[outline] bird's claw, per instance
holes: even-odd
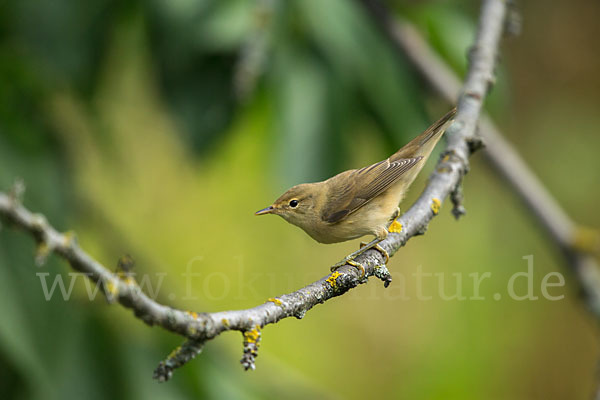
[[[353,266],[358,269],[361,273],[359,280],[361,280],[365,277],[366,273],[365,267],[361,264],[353,260],[348,260],[346,263]]]
[[[362,280],[366,274],[366,270],[364,266],[354,260],[358,254],[354,254],[346,257],[342,260],[331,267],[331,272],[335,271],[346,264],[351,265],[358,269],[361,273],[360,279]],[[389,259],[389,255],[387,251],[377,243],[368,248],[372,248],[380,252],[384,258],[384,266],[388,263]],[[363,249],[366,245],[365,243],[361,243],[360,249]],[[360,251],[359,254],[363,254]]]
[[[382,255],[384,258],[384,264],[387,264],[389,260],[389,256],[388,252],[384,249],[378,244],[374,244],[371,248],[378,250]],[[360,242],[360,249],[364,248],[368,243],[366,242]],[[346,263],[349,260],[345,260]]]
[[[331,272],[333,272],[345,265],[349,265],[353,266],[358,269],[361,273],[361,275],[359,279],[361,280],[365,277],[366,273],[366,271],[365,267],[361,264],[357,262],[352,258],[346,258],[341,261],[335,264],[330,268]]]
[[[345,258],[332,266],[331,265],[330,271],[333,272],[345,265],[347,264],[350,259],[351,258]]]
[[[382,247],[378,244],[375,244],[372,248],[377,250],[381,253],[384,258],[384,264],[387,264],[389,261],[389,255],[387,251]]]

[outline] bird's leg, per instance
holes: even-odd
[[[391,221],[392,224],[400,215],[401,213],[401,211],[399,207],[397,207],[392,216],[390,221]]]
[[[391,217],[389,226],[377,235],[375,239],[370,242],[361,242],[359,250],[352,253],[347,256],[342,260],[331,267],[332,272],[347,264],[354,266],[361,271],[361,279],[365,276],[366,272],[364,266],[354,261],[355,258],[372,248],[378,250],[384,258],[384,264],[387,264],[389,260],[389,253],[382,247],[378,244],[386,237],[389,232],[399,232],[401,229],[401,225],[395,221],[400,215],[400,209],[398,206]],[[396,224],[400,226],[396,228]]]
[[[332,272],[336,270],[344,265],[348,264],[356,267],[361,271],[361,275],[360,280],[364,277],[366,272],[364,266],[354,261],[355,258],[362,254],[369,249],[374,248],[381,252],[385,259],[385,264],[389,260],[389,256],[386,250],[382,248],[379,244],[385,237],[377,237],[370,242],[365,244],[361,243],[360,249],[352,253],[347,256],[342,260],[331,267]]]

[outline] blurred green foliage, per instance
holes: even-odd
[[[324,247],[276,218],[255,219],[252,214],[292,184],[319,179],[384,158],[423,129],[450,106],[436,99],[402,55],[396,54],[357,2],[345,0],[305,1],[184,0],[116,1],[19,0],[0,4],[0,190],[7,190],[18,176],[27,183],[25,205],[46,215],[59,230],[76,229],[81,245],[109,267],[125,252],[134,255],[137,274],[148,274],[155,287],[162,281],[157,300],[185,309],[205,311],[250,307],[321,277],[331,264],[356,247],[356,242]],[[562,259],[517,200],[476,157],[465,185],[469,215],[457,225],[444,209],[424,238],[414,240],[389,263],[395,281],[387,291],[374,281],[311,311],[303,321],[286,320],[264,329],[257,372],[244,373],[237,362],[241,354],[241,338],[231,333],[208,344],[204,353],[163,385],[150,380],[153,367],[182,339],[137,321],[129,312],[99,299],[89,302],[82,279],[74,284],[74,296],[66,302],[58,294],[46,301],[38,273],[69,279],[69,268],[54,256],[42,270],[33,266],[33,243],[23,233],[4,227],[0,234],[0,390],[1,398],[142,398],[347,398],[474,399],[587,398],[592,391],[597,352],[596,331],[570,283],[558,291],[566,300],[525,302],[492,299],[492,294],[504,292],[511,275],[526,268],[523,256],[534,254],[537,284],[547,272],[564,271]],[[597,157],[598,77],[593,66],[600,63],[592,38],[596,23],[582,24],[598,6],[552,5],[532,0],[523,9],[525,21],[542,13],[560,32],[591,31],[576,47],[544,37],[545,21],[532,19],[520,38],[509,40],[489,106],[536,172],[579,221],[592,227],[600,225],[597,207],[600,166]],[[394,2],[394,11],[413,21],[436,49],[460,75],[466,71],[466,54],[476,27],[477,2]],[[451,274],[492,273],[483,301],[417,301],[412,275],[420,270],[447,274],[446,293],[459,290]],[[427,177],[419,179],[404,208],[417,196]],[[438,282],[430,279],[423,289],[431,294],[438,289]],[[191,281],[183,276],[191,268],[202,276]],[[557,20],[547,14],[550,7],[565,19]],[[465,296],[474,293],[463,281]],[[572,59],[572,63],[555,62],[560,57]]]

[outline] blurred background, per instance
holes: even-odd
[[[301,287],[326,274],[329,266],[357,247],[359,241],[322,246],[279,218],[253,216],[292,184],[323,179],[345,169],[363,166],[387,157],[450,108],[432,92],[402,55],[396,54],[357,1],[134,0],[19,0],[0,3],[0,190],[7,191],[18,176],[26,182],[25,206],[46,215],[58,230],[76,230],[81,246],[110,268],[124,253],[136,259],[135,273],[147,277],[158,301],[183,309],[207,312],[251,307]],[[597,322],[586,312],[559,253],[520,202],[477,153],[464,183],[468,215],[456,223],[446,204],[424,237],[414,238],[388,264],[395,280],[387,290],[375,280],[310,311],[302,321],[290,319],[265,327],[256,371],[244,372],[239,363],[242,349],[240,333],[228,333],[208,343],[203,353],[162,385],[151,379],[153,369],[182,339],[159,328],[149,328],[120,306],[108,305],[102,297],[90,302],[84,282],[55,256],[40,270],[33,263],[34,243],[25,234],[5,226],[0,233],[0,396],[5,399],[184,399],[353,398],[454,399],[588,399],[594,389],[599,355]],[[575,220],[590,227],[600,227],[599,196],[600,53],[598,49],[600,3],[591,1],[552,2],[533,0],[519,3],[524,23],[521,35],[504,41],[497,83],[486,107],[532,168]],[[388,3],[394,13],[411,21],[458,74],[464,77],[467,50],[473,39],[479,8],[477,1],[399,1]],[[533,255],[533,290],[539,301],[515,301],[506,295],[510,276],[527,270],[528,255]],[[550,272],[565,273],[566,285],[549,291],[563,300],[550,301],[541,297],[540,282]],[[448,300],[440,294],[474,296],[471,274],[491,274],[479,290],[484,300]],[[436,158],[435,154],[404,204],[404,210],[419,194]],[[66,302],[56,285],[52,296],[43,291],[62,278],[67,289],[74,279],[72,294]],[[432,300],[419,300],[413,273],[439,274],[424,280],[423,292]],[[526,294],[529,283],[518,278],[514,291]]]

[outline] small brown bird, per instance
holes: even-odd
[[[314,239],[321,243],[337,243],[357,238],[369,234],[375,235],[375,239],[333,266],[332,271],[347,263],[353,265],[361,270],[364,276],[364,267],[352,261],[358,255],[373,247],[381,251],[387,263],[389,257],[386,251],[377,244],[387,236],[389,227],[399,215],[400,211],[398,207],[409,187],[421,170],[436,144],[452,121],[457,110],[453,109],[426,130],[387,159],[364,168],[345,171],[322,182],[299,184],[289,189],[270,206],[257,212],[256,215],[273,214],[279,215],[288,222],[301,228]]]

